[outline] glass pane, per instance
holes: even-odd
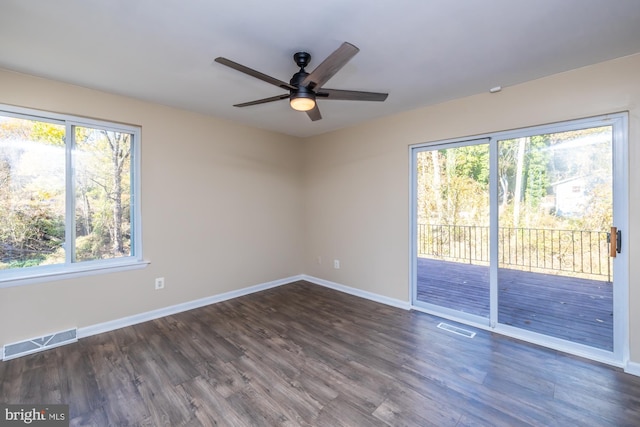
[[[499,141],[499,232],[498,319],[500,323],[608,350],[613,350],[613,313],[612,266],[608,253],[608,232],[612,222],[612,128],[607,126]]]
[[[0,269],[15,269],[40,265],[65,263],[64,243],[65,237],[65,154],[64,142],[65,126],[57,124],[18,118],[0,117],[0,219]]]
[[[417,213],[417,300],[423,302],[489,318],[489,144],[479,144],[454,148],[417,152]]]
[[[75,207],[75,253],[74,262],[115,258],[131,255],[131,170],[130,166],[132,135],[127,133],[109,131],[84,127],[75,127],[74,171]]]

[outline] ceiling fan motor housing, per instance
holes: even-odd
[[[315,92],[307,87],[301,84],[304,80],[309,74],[303,68],[299,72],[295,73],[289,83],[297,88],[297,90],[290,90],[290,96],[300,97],[315,98]]]

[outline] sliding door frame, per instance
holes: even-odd
[[[420,306],[416,306],[417,294],[417,265],[416,261],[418,256],[417,237],[417,218],[416,214],[417,210],[416,204],[417,198],[417,177],[415,176],[417,152],[428,151],[443,149],[451,149],[474,145],[487,144],[491,150],[492,142],[490,137],[486,136],[461,138],[416,145],[410,147],[410,162],[411,166],[410,177],[411,195],[410,199],[411,231],[411,264],[410,269],[411,287],[411,302],[412,308],[452,320],[463,321],[468,324],[480,327],[488,327],[490,318],[485,317],[423,302]],[[493,210],[492,205],[489,210]]]
[[[628,303],[629,295],[629,262],[628,239],[629,222],[628,123],[628,113],[624,112],[556,123],[534,126],[518,129],[424,143],[409,146],[410,183],[410,285],[411,305],[412,309],[459,322],[561,351],[620,367],[625,367],[629,359]],[[561,132],[599,126],[612,126],[613,136],[612,150],[613,168],[613,222],[622,232],[622,252],[613,259],[614,272],[613,303],[614,318],[613,331],[613,351],[607,351],[503,324],[498,322],[498,203],[498,177],[496,172],[498,164],[498,141],[540,134]],[[418,152],[436,149],[453,148],[486,141],[489,143],[490,157],[490,275],[490,315],[489,319],[417,301],[417,191],[416,160]]]

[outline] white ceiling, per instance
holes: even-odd
[[[296,136],[310,136],[411,109],[482,92],[499,85],[504,88],[525,81],[630,54],[640,52],[640,0],[326,0],[313,2],[294,0],[0,0],[0,67],[190,110]],[[232,104],[278,95],[285,91],[214,62],[214,57],[223,56],[287,82],[297,70],[291,56],[300,49],[312,54],[309,72],[345,40],[357,46],[361,51],[325,85],[330,88],[386,92],[390,94],[385,103],[318,100],[323,119],[312,123],[305,113],[294,112],[285,101],[243,108],[232,108]]]

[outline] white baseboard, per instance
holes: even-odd
[[[300,280],[305,280],[312,283],[336,290],[376,302],[395,307],[407,310],[411,310],[411,305],[409,302],[387,297],[377,294],[350,287],[344,285],[307,275],[303,274]]]
[[[312,283],[373,301],[407,310],[411,308],[410,303],[403,301],[386,297],[373,293],[353,288],[333,282],[303,274],[256,285],[241,289],[179,304],[130,316],[85,327],[78,328],[77,338],[79,339],[156,319],[216,303],[236,298],[283,285],[301,280],[305,280]]]
[[[298,275],[252,286],[245,288],[179,304],[106,322],[85,327],[78,328],[78,339],[83,338],[101,333],[107,332],[167,316],[235,298],[298,281],[303,279],[303,275]]]
[[[631,362],[629,361],[624,368],[624,371],[629,374],[637,376],[640,376],[640,363],[635,362]]]

